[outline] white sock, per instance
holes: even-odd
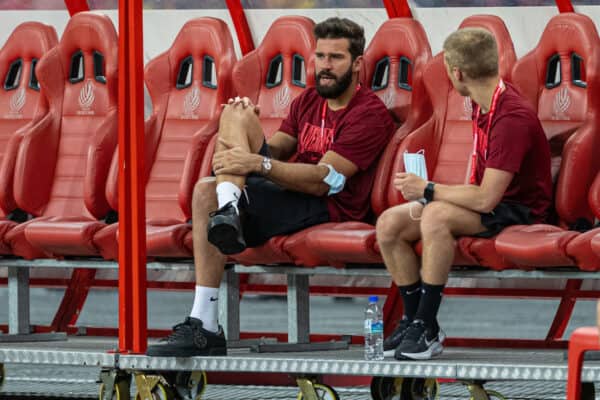
[[[227,203],[232,202],[237,211],[238,200],[241,196],[241,189],[233,183],[225,181],[220,183],[216,186],[216,190],[218,201],[218,208],[224,207]]]
[[[194,302],[190,316],[194,318],[199,319],[203,322],[203,328],[209,331],[217,332],[218,328],[218,324],[217,320],[218,316],[218,288],[205,287],[196,285]]]

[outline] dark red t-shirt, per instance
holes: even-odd
[[[326,100],[319,95],[315,88],[307,89],[292,102],[289,115],[282,123],[279,130],[295,137],[298,141],[297,162],[316,164],[328,150],[333,151],[354,163],[359,168],[358,172],[347,180],[342,192],[327,197],[330,217],[331,221],[363,220],[369,215],[370,205],[370,193],[372,188],[378,158],[390,139],[395,129],[393,121],[383,102],[369,89],[361,87],[354,95],[346,108],[335,111],[327,108],[324,129],[321,133],[322,111]]]
[[[542,222],[547,218],[552,197],[552,186],[550,156],[550,147],[540,122],[535,112],[527,102],[511,84],[506,83],[506,89],[499,97],[489,133],[487,161],[479,152],[476,174],[477,185],[481,182],[485,168],[493,168],[515,173],[501,201],[509,203],[516,203],[529,207],[535,222]],[[487,129],[488,119],[488,114],[481,114],[477,122],[479,127],[483,130]]]

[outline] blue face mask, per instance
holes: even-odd
[[[405,172],[414,174],[418,176],[427,181],[428,180],[428,176],[424,153],[423,149],[415,153],[404,152],[403,156],[405,169]],[[416,200],[424,205],[428,202],[423,198]]]
[[[419,150],[418,152],[412,153],[404,152],[403,156],[405,169],[406,172],[414,174],[420,177],[425,180],[428,180],[428,176],[427,169],[425,161],[424,150]]]
[[[329,169],[329,173],[323,180],[323,182],[330,186],[329,190],[328,195],[329,196],[336,194],[342,191],[345,185],[346,177],[342,174],[336,171],[331,165],[327,164],[323,164]]]

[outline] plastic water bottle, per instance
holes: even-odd
[[[383,341],[383,315],[382,310],[378,305],[378,296],[369,296],[369,303],[365,310],[364,330],[365,334],[364,340],[365,344],[365,360],[384,360]]]

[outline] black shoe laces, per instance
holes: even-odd
[[[172,328],[173,332],[163,340],[170,343],[180,341],[180,339],[184,339],[193,333],[194,329],[188,319],[185,321],[176,325]]]
[[[425,326],[423,321],[417,320],[413,321],[409,327],[405,336],[405,340],[414,342],[418,342],[425,331]]]

